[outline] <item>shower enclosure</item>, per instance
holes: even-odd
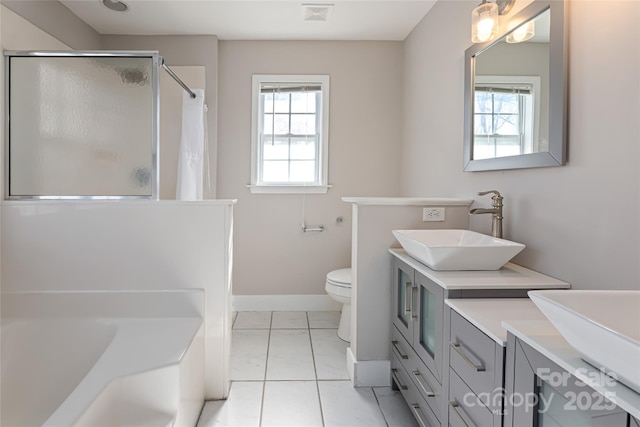
[[[159,105],[158,72],[162,60],[157,51],[50,51],[46,52],[5,52],[7,133],[6,138],[5,199],[99,199],[158,198],[158,175]]]

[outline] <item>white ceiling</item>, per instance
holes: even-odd
[[[261,0],[124,0],[131,8],[126,12],[115,12],[106,8],[100,0],[60,0],[66,7],[101,34],[162,35],[215,35],[224,40],[403,40],[421,20],[437,0],[355,0],[299,1],[285,0],[281,1]],[[304,21],[303,4],[334,4],[326,22]]]

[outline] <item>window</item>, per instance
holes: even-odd
[[[517,76],[477,76],[475,84],[474,127],[474,136],[473,159],[481,159],[511,156],[530,153],[539,151],[537,139],[534,130],[538,128],[537,124],[539,111],[539,77]]]
[[[250,186],[252,193],[323,193],[327,191],[328,151],[328,134],[329,76],[302,75],[294,76],[254,75],[252,88],[253,96],[252,135],[252,181]]]

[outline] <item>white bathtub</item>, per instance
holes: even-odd
[[[204,340],[202,321],[203,291],[133,292],[49,292],[2,294],[2,342],[1,375],[2,397],[1,426],[6,427],[41,426],[194,426],[204,402]]]

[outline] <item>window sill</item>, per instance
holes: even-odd
[[[252,194],[322,194],[327,193],[331,185],[316,185],[312,186],[294,185],[247,185]]]

